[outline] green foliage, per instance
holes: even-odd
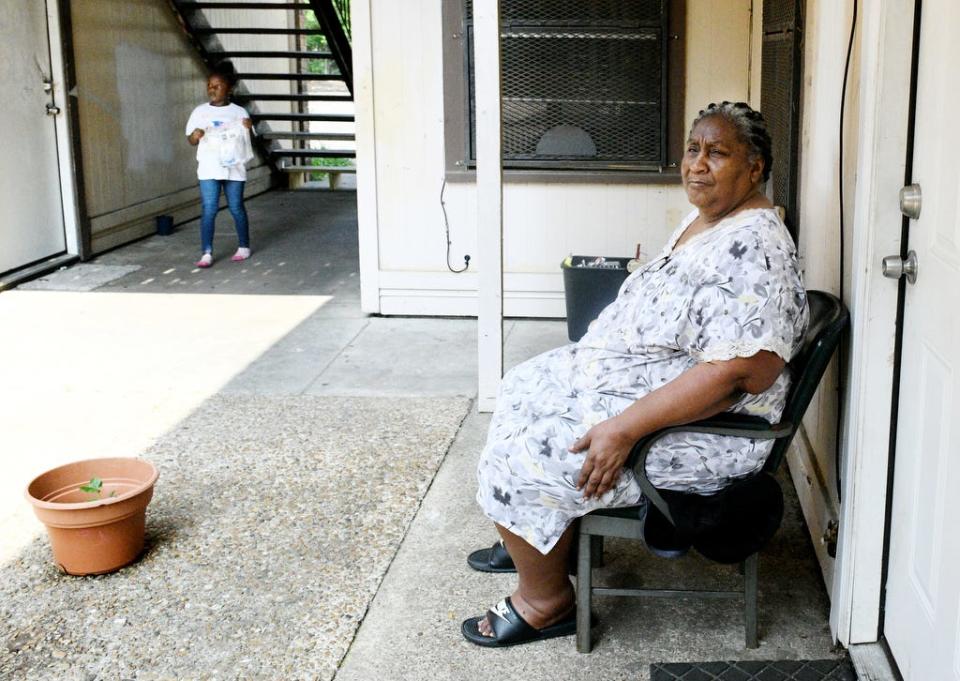
[[[335,63],[331,60],[319,59],[305,61],[306,72],[318,74],[334,74],[338,73]],[[350,0],[334,0],[335,7],[348,40],[351,40]],[[305,39],[304,49],[308,51],[323,52],[329,52],[328,44],[324,35],[308,35]],[[310,29],[319,29],[320,25],[312,10],[303,10],[303,27]]]
[[[351,12],[350,8],[351,4],[351,0],[333,0],[336,9],[347,37],[347,39],[352,41],[351,21]]]
[[[352,159],[346,158],[309,158],[309,165],[316,167],[318,172],[309,174],[309,181],[319,181],[325,179],[330,173],[321,172],[323,168],[331,168],[349,166],[353,163]],[[302,67],[306,73],[335,75],[339,73],[335,62],[331,59],[307,59],[302,62]],[[304,38],[304,50],[314,52],[331,52],[324,35],[309,35]],[[350,34],[350,0],[334,0],[334,4],[348,38]],[[319,29],[320,25],[312,10],[305,10],[302,14],[302,27],[310,29]]]
[[[102,491],[102,487],[103,483],[101,478],[94,477],[86,484],[81,486],[80,490],[87,493],[96,494],[99,496]]]
[[[352,165],[352,160],[348,158],[311,158],[311,165],[321,167],[343,167]]]
[[[103,480],[94,476],[88,483],[81,485],[79,489],[85,493],[94,494],[98,497],[102,496],[103,486]],[[114,490],[107,497],[111,498],[117,495],[116,489]]]
[[[325,167],[343,167],[352,165],[352,159],[346,158],[313,158],[309,160],[311,165],[319,169]],[[320,181],[326,179],[329,173],[318,172],[316,173],[311,173],[309,177],[310,181]]]
[[[321,59],[309,59],[305,61],[304,66],[307,73],[318,74],[333,74],[337,73],[336,66],[331,60]],[[329,52],[328,45],[325,36],[317,34],[306,35],[304,48],[306,51],[319,52]],[[303,27],[309,29],[316,29],[320,28],[318,20],[312,10],[305,10],[303,13]]]

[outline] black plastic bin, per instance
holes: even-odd
[[[161,236],[168,236],[173,234],[174,230],[173,217],[169,215],[157,215],[155,219],[156,223],[156,233]]]
[[[627,264],[631,258],[623,257],[602,257],[602,265],[592,265],[598,260],[597,256],[572,255],[562,263],[567,317],[568,337],[571,341],[577,341],[585,334],[589,325],[609,303],[615,299],[622,284],[628,275]]]

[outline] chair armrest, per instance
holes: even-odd
[[[742,414],[722,413],[709,418],[685,424],[667,427],[652,433],[638,440],[631,451],[626,464],[634,469],[639,484],[644,494],[671,522],[675,524],[667,503],[646,476],[646,460],[653,445],[665,435],[678,432],[703,433],[727,436],[746,437],[754,439],[771,440],[787,437],[793,434],[795,427],[792,423],[785,421],[773,425],[761,418]]]

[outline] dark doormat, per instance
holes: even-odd
[[[856,681],[857,677],[848,658],[843,659],[716,662],[652,664],[650,670],[650,681]]]

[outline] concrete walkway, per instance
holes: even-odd
[[[0,324],[35,331],[19,335],[15,351],[0,359],[0,369],[13,378],[8,394],[29,396],[4,429],[17,427],[22,462],[0,489],[0,526],[6,540],[0,560],[11,560],[40,530],[18,494],[29,475],[81,453],[112,452],[122,440],[129,454],[140,453],[210,397],[409,398],[475,396],[476,384],[475,320],[368,317],[360,312],[354,196],[350,193],[274,192],[249,200],[254,258],[240,265],[226,261],[235,246],[228,213],[220,214],[216,244],[218,263],[208,271],[191,267],[197,251],[196,222],[182,227],[171,237],[153,237],[0,296]],[[737,605],[692,601],[598,600],[597,647],[592,655],[577,655],[572,638],[496,652],[467,645],[459,635],[460,620],[485,610],[512,589],[512,578],[471,573],[463,561],[468,550],[492,543],[495,533],[473,502],[473,470],[489,417],[470,411],[393,560],[336,674],[335,679],[459,679],[468,677],[645,679],[650,662],[716,659],[818,658],[833,655],[827,624],[828,604],[795,499],[789,494],[787,519],[761,565],[761,649],[747,653],[742,648],[742,616]],[[737,573],[696,560],[659,561],[627,543],[610,542],[601,577],[616,583],[638,578],[649,584],[734,585]],[[563,322],[519,320],[506,322],[506,362],[508,366],[567,341]],[[191,678],[210,676],[210,670],[193,670]]]
[[[489,416],[473,414],[466,420],[421,507],[336,677],[337,681],[380,679],[452,680],[472,678],[505,678],[539,681],[562,679],[645,680],[652,662],[728,660],[817,659],[834,656],[827,624],[828,604],[795,497],[788,493],[788,507],[783,527],[762,556],[760,578],[760,649],[745,650],[742,603],[734,601],[596,598],[593,605],[600,622],[593,632],[594,650],[589,654],[577,654],[573,637],[502,650],[481,649],[464,641],[458,631],[461,620],[481,613],[515,588],[515,576],[475,573],[464,563],[467,552],[495,541],[494,530],[473,501],[477,451],[485,437]],[[652,588],[737,589],[741,583],[735,567],[718,566],[694,555],[672,562],[649,555],[637,542],[607,540],[604,567],[594,572],[598,582],[613,586],[641,585]]]

